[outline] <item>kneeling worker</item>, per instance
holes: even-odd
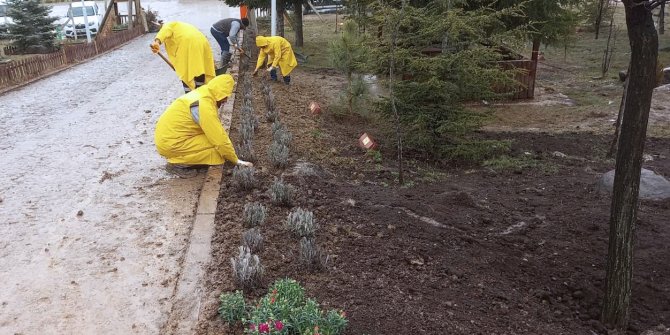
[[[158,152],[168,160],[167,171],[183,177],[194,175],[196,171],[189,168],[205,165],[220,165],[226,161],[243,166],[253,166],[252,163],[239,160],[229,137],[218,118],[218,109],[232,93],[234,86],[234,81],[232,75],[224,74],[214,78],[207,84],[176,99],[159,118],[155,132],[155,142]]]

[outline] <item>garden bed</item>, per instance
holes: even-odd
[[[357,146],[358,135],[369,130],[359,118],[313,117],[308,112],[309,101],[331,101],[344,79],[329,71],[307,71],[296,69],[291,86],[272,84],[283,122],[294,135],[287,169],[273,169],[266,155],[272,139],[270,123],[264,122],[265,111],[259,77],[253,80],[255,113],[261,121],[254,138],[257,187],[250,191],[239,191],[232,186],[230,169],[225,172],[217,212],[212,262],[207,279],[210,297],[200,313],[199,334],[242,334],[241,326],[230,328],[217,316],[218,295],[238,289],[231,274],[230,258],[236,255],[241,244],[244,204],[255,201],[265,204],[269,212],[266,221],[261,227],[265,248],[258,254],[265,269],[264,286],[246,293],[248,300],[262,296],[273,281],[288,277],[298,280],[324,308],[345,310],[350,321],[345,334],[575,334],[606,333],[598,320],[603,289],[610,199],[593,188],[599,175],[613,167],[613,162],[602,157],[609,139],[586,133],[556,135],[519,133],[510,134],[484,133],[483,137],[513,140],[512,157],[531,157],[532,164],[507,165],[503,171],[475,166],[433,166],[415,161],[408,163],[409,186],[397,188],[393,162],[381,159],[393,155],[391,140],[381,136],[382,155],[368,155]],[[670,267],[669,229],[670,201],[646,202],[641,204],[636,234],[635,268],[630,333],[635,334],[670,322]],[[299,240],[283,227],[290,208],[271,205],[267,191],[276,176],[297,187],[295,205],[312,211],[320,227],[315,240],[331,257],[327,271],[308,272],[298,261]],[[670,140],[650,139],[646,150],[656,158],[644,166],[666,176],[670,175]],[[232,142],[239,143],[238,120],[233,118]],[[568,157],[553,156],[553,151],[560,151]]]

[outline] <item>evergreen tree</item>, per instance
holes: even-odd
[[[56,30],[54,23],[57,19],[56,17],[50,17],[50,8],[42,5],[39,0],[8,0],[8,15],[15,22],[8,27],[9,32],[7,36],[11,40],[13,45],[18,47],[23,52],[42,49],[52,50],[55,44]]]
[[[403,13],[395,6],[388,5],[374,8],[375,12],[371,20],[372,30],[380,33],[380,38],[370,40],[375,73],[387,73],[391,63],[390,54],[395,58],[395,72],[404,78],[394,85],[397,116],[393,113],[389,99],[381,103],[380,110],[387,118],[397,120],[403,127],[408,148],[432,154],[434,158],[449,157],[460,159],[477,160],[497,153],[501,149],[500,143],[480,142],[469,135],[480,125],[481,116],[462,107],[465,102],[498,97],[493,88],[514,84],[514,71],[506,71],[494,64],[503,57],[492,45],[492,41],[518,42],[524,35],[524,31],[499,29],[509,15],[518,15],[518,11],[510,9],[495,11],[487,9],[465,11],[461,8],[454,8],[452,3],[435,2],[421,8],[406,4]]]
[[[329,52],[330,60],[335,68],[345,73],[347,79],[346,102],[349,114],[353,113],[354,105],[359,107],[362,101],[366,97],[367,89],[360,73],[365,67],[367,59],[367,48],[365,47],[364,40],[359,31],[358,25],[352,20],[347,20],[340,37],[331,42],[329,46]]]

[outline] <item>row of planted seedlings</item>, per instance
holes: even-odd
[[[241,290],[231,293],[223,293],[220,297],[219,313],[224,321],[232,325],[241,323],[246,334],[340,334],[345,329],[347,322],[344,312],[335,310],[323,311],[315,300],[306,297],[303,287],[296,281],[291,279],[281,279],[274,282],[270,287],[267,294],[252,304],[247,304],[242,291],[251,291],[261,286],[264,280],[265,270],[258,254],[264,249],[264,242],[262,228],[268,215],[268,210],[265,205],[259,202],[249,202],[244,205],[243,218],[244,232],[236,255],[230,259],[234,281]],[[276,175],[268,190],[270,202],[278,208],[291,208],[283,226],[294,235],[299,246],[298,261],[308,271],[326,270],[330,258],[317,244],[315,236],[319,228],[312,212],[299,207],[293,208],[296,196],[296,189]],[[269,162],[280,172],[288,166],[292,135],[285,125],[280,122],[278,108],[272,91],[267,81],[263,80],[261,86],[266,109],[265,120],[271,124],[272,142],[267,151]],[[243,100],[240,112],[240,122],[239,133],[241,141],[238,150],[238,155],[245,160],[257,162],[253,144],[254,135],[259,126],[259,122],[254,112],[252,82],[247,73],[249,69],[241,61],[240,80]],[[232,181],[237,191],[249,191],[256,187],[258,183],[254,167],[237,167],[233,169]]]

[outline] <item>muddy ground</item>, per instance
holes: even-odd
[[[232,189],[229,174],[224,176],[217,216],[217,229],[213,244],[214,253],[209,276],[210,298],[201,315],[200,334],[242,333],[240,328],[229,329],[217,316],[218,294],[236,289],[230,274],[230,260],[241,243],[243,205],[249,201],[262,201],[269,209],[269,218],[261,229],[266,245],[259,255],[266,269],[266,285],[277,278],[292,277],[304,284],[308,293],[328,308],[344,308],[350,321],[346,334],[593,334],[605,334],[605,328],[598,322],[605,272],[610,197],[595,190],[596,179],[603,173],[613,168],[613,161],[604,158],[610,137],[583,132],[558,134],[482,132],[481,137],[513,140],[512,157],[531,156],[538,164],[534,167],[498,171],[480,166],[433,165],[414,160],[407,165],[409,186],[397,188],[391,138],[379,137],[383,157],[380,162],[357,147],[357,138],[362,132],[385,133],[356,117],[337,118],[326,112],[319,119],[308,114],[308,101],[331,96],[343,82],[333,72],[297,69],[291,86],[272,85],[285,121],[295,138],[291,154],[292,166],[283,171],[271,168],[265,153],[270,142],[270,124],[262,122],[255,139],[259,186],[246,194]],[[643,201],[636,230],[635,271],[630,331],[632,335],[670,322],[670,279],[667,217],[670,212],[670,201]],[[281,227],[290,209],[272,206],[266,192],[274,177],[281,175],[298,189],[297,206],[312,210],[321,226],[316,241],[332,256],[331,267],[325,272],[310,273],[297,262],[298,240]],[[663,175],[670,175],[670,143],[669,139],[649,138],[647,152],[655,158],[644,166]],[[294,165],[309,162],[323,169],[316,177],[295,172]],[[262,119],[264,110],[258,80],[254,82],[256,114]],[[247,294],[249,299],[264,294],[264,287]],[[555,157],[554,152],[561,151],[566,157]]]

